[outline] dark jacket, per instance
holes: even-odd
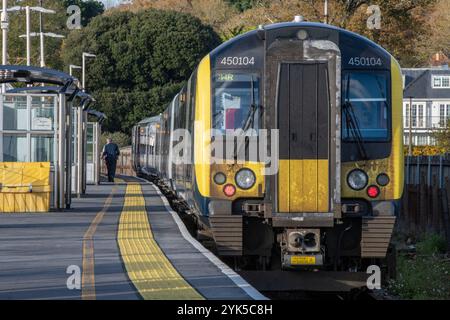
[[[107,144],[103,147],[102,156],[103,158],[110,161],[113,160],[117,160],[118,156],[120,155],[120,151],[118,145],[112,142]]]

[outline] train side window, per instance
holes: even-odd
[[[389,127],[391,114],[388,74],[387,72],[350,71],[344,73],[342,85],[342,139],[349,141],[355,140],[357,136],[366,141],[388,141],[390,138],[390,132]]]

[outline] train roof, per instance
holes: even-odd
[[[139,122],[137,123],[140,124],[146,124],[155,122],[159,122],[161,117],[160,115],[156,115],[158,116],[149,117],[145,118]]]
[[[335,32],[336,38],[330,36],[330,40],[335,41],[340,48],[344,45],[340,41],[340,37],[346,38],[350,38],[361,43],[361,47],[368,47],[382,55],[392,56],[387,50],[371,40],[361,35],[351,31],[327,24],[315,22],[306,22],[284,22],[265,25],[258,29],[252,30],[229,40],[223,43],[212,51],[210,54],[214,56],[219,55],[223,50],[235,45],[245,39],[253,37],[260,32],[269,32],[282,29],[295,28],[301,28],[321,30],[330,30]],[[322,38],[317,38],[317,40],[326,40]]]

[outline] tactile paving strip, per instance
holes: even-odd
[[[129,277],[140,294],[145,299],[184,300],[189,300],[193,299],[198,300],[203,298],[177,271],[170,262],[159,247],[152,234],[145,206],[145,200],[142,193],[141,185],[137,183],[129,183],[127,186],[125,200],[123,209],[120,219],[118,233],[118,240],[121,256],[123,260]]]

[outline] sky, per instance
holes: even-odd
[[[121,3],[127,2],[131,2],[131,0],[100,0],[105,6],[105,8],[109,8],[117,5]]]

